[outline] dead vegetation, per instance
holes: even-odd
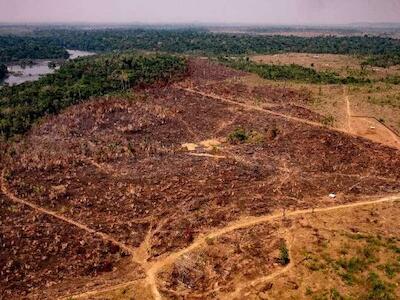
[[[223,89],[221,95],[232,97],[233,104],[185,90],[176,86],[156,87],[135,91],[135,98],[128,100],[113,98],[99,100],[69,108],[63,113],[43,121],[24,140],[8,149],[4,165],[6,172],[5,181],[14,195],[81,223],[96,231],[105,233],[130,247],[144,249],[143,264],[151,264],[191,245],[199,236],[243,217],[267,215],[273,212],[307,208],[323,207],[352,202],[368,196],[390,195],[400,191],[400,154],[397,150],[320,126],[307,124],[236,104],[242,102],[242,98],[234,99],[234,94],[225,95],[224,83],[218,81],[243,75],[205,60],[195,60],[191,62],[190,75],[182,85],[206,92],[220,93],[218,86]],[[157,282],[163,295],[173,298],[208,295],[217,291],[234,292],[236,282],[250,281],[284,266],[291,261],[291,255],[279,236],[267,225],[232,233],[209,242],[206,247],[187,254],[163,270]],[[308,98],[294,91],[266,87],[258,89],[248,89],[243,92],[243,98],[260,99],[261,104],[251,103],[256,107],[264,104],[291,116],[293,107],[297,116],[313,120],[314,112],[301,106]],[[117,252],[97,254],[100,241],[94,240],[85,249],[95,252],[87,259],[67,253],[62,257],[73,262],[74,269],[65,271],[59,280],[75,282],[76,289],[87,290],[80,280],[86,276],[86,264],[100,265],[106,260],[108,268],[92,269],[91,275],[103,280],[104,272],[113,278],[112,266],[119,262]],[[190,144],[202,145],[205,140],[218,140],[218,148],[203,146],[196,148],[196,154],[209,154],[209,156],[195,156],[181,145]],[[26,269],[22,274],[21,282],[33,278],[35,283],[44,278],[35,271]],[[6,282],[1,282],[1,287],[10,291],[17,297],[23,297],[30,289],[11,289]],[[35,243],[41,243],[48,238],[38,234],[39,228],[33,228]],[[234,137],[240,136],[239,142],[229,142],[229,136],[239,128],[243,131]],[[133,277],[146,277],[145,272],[139,268],[131,270]],[[56,272],[57,266],[47,265],[42,267],[41,272]],[[35,285],[35,292],[46,298],[47,290]],[[66,224],[61,224],[62,232],[72,232]],[[9,257],[10,253],[2,248],[0,254]],[[17,248],[15,256],[27,250]],[[333,192],[337,198],[328,197]],[[76,236],[86,236],[80,232]]]
[[[281,259],[279,249],[286,242],[278,237],[278,226],[266,225],[259,225],[248,229],[244,229],[233,232],[217,238],[210,238],[206,240],[206,245],[203,247],[179,258],[173,265],[160,273],[160,282],[163,283],[160,289],[166,298],[177,299],[187,296],[200,298],[206,295],[209,298],[214,298],[219,294],[233,292],[240,283],[249,282],[266,274],[272,273],[281,267]]]
[[[13,203],[1,193],[0,198],[1,225],[0,236],[1,249],[0,256],[0,293],[3,299],[13,299],[27,297],[31,298],[50,297],[54,295],[76,291],[79,285],[96,283],[95,277],[114,271],[122,277],[127,270],[122,266],[129,260],[126,253],[117,246],[103,241],[95,236],[43,214],[39,214],[26,207]],[[80,278],[80,282],[71,284],[76,277]]]
[[[351,210],[345,210],[301,217],[293,221],[291,230],[297,234],[291,250],[291,254],[295,266],[279,278],[269,282],[272,287],[265,295],[266,299],[317,299],[398,299],[400,292],[398,284],[400,276],[399,265],[399,238],[397,230],[398,225],[399,202],[391,204],[384,204],[377,206],[368,206]],[[255,289],[248,289],[243,291],[246,299],[259,299],[259,292]]]

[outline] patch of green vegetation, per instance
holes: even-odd
[[[245,143],[260,144],[265,140],[265,135],[257,131],[250,131],[245,129],[241,127],[237,127],[234,131],[230,133],[228,137],[228,141],[232,144],[241,144]],[[273,140],[278,134],[278,132],[273,132],[275,133],[271,133],[275,136],[272,138]],[[271,134],[269,131],[267,133]]]
[[[6,138],[26,132],[36,120],[48,114],[54,114],[67,107],[78,103],[91,97],[99,96],[118,91],[127,90],[135,86],[151,84],[157,81],[168,82],[184,73],[186,69],[186,59],[169,55],[142,55],[131,53],[113,54],[82,58],[68,62],[53,74],[49,74],[34,82],[28,82],[15,86],[3,87],[0,91],[0,135]]]
[[[319,261],[314,259],[315,260],[311,260],[305,265],[312,271],[318,271],[322,270],[326,268],[326,265],[323,263]]]
[[[370,267],[370,266],[378,261],[375,254],[378,250],[377,246],[371,243],[366,245],[365,247],[359,249],[357,255],[349,258],[341,257],[332,264],[335,265],[339,268],[335,268],[342,279],[346,284],[351,285],[355,284],[358,280],[356,275],[362,273]]]
[[[282,65],[260,64],[252,62],[247,59],[239,58],[220,58],[221,62],[233,68],[248,72],[254,73],[265,79],[272,80],[291,80],[301,82],[316,84],[363,84],[372,82],[367,78],[358,78],[350,76],[346,77],[341,77],[335,73],[326,71],[322,72],[318,72],[313,69],[294,64],[288,65]]]
[[[229,143],[236,144],[244,143],[249,140],[250,135],[251,134],[244,129],[242,128],[236,128],[233,132],[229,134],[228,139],[231,142]]]
[[[265,136],[261,133],[256,131],[252,131],[250,134],[249,141],[250,143],[255,144],[262,144],[264,142],[265,138]],[[273,139],[277,136],[275,134],[275,137]]]
[[[308,297],[314,299],[339,299],[348,300],[352,299],[363,300],[391,300],[396,299],[395,290],[395,286],[392,282],[397,279],[400,272],[400,256],[397,255],[399,239],[395,237],[386,238],[379,235],[374,235],[358,233],[343,233],[343,235],[351,240],[345,239],[342,244],[335,253],[339,255],[335,258],[331,257],[331,252],[320,252],[316,254],[305,252],[305,266],[312,271],[334,272],[339,276],[349,291],[350,295],[341,294],[338,289],[322,290],[313,291],[309,288],[305,291]],[[387,277],[387,282],[379,278],[378,272]],[[380,258],[384,258],[384,262],[379,264]],[[360,295],[358,291],[365,291]]]
[[[330,295],[330,299],[335,300],[345,300],[345,297],[341,295],[337,289],[333,288],[332,290],[331,288]]]
[[[387,277],[391,279],[393,279],[396,275],[400,273],[400,263],[398,262],[388,262],[388,263],[378,266],[379,269],[383,270]]]
[[[324,116],[321,122],[323,125],[328,126],[333,126],[335,122],[335,118],[331,115],[327,116]]]
[[[35,37],[30,34],[20,35],[22,40],[14,39],[11,44],[24,43],[28,44],[40,38],[45,39],[45,43],[65,48],[100,52],[133,49],[140,49],[150,51],[161,51],[177,53],[188,53],[193,52],[214,55],[241,55],[255,53],[269,54],[297,52],[308,53],[355,54],[370,56],[366,64],[377,65],[380,61],[389,65],[397,62],[400,51],[400,43],[397,39],[375,36],[327,36],[309,37],[278,35],[261,35],[218,33],[209,32],[207,28],[183,28],[131,27],[129,28],[101,29],[97,30],[73,28],[69,29],[63,28],[41,28],[34,31]],[[5,47],[11,35],[4,37],[4,42],[0,43],[0,48]],[[257,28],[251,30],[257,32]]]
[[[396,296],[394,292],[394,285],[391,284],[381,280],[377,274],[373,272],[371,272],[368,277],[368,292],[360,297],[360,300],[395,300]]]
[[[289,250],[288,249],[285,242],[282,242],[279,249],[280,250],[279,261],[281,265],[288,265],[290,262]]]
[[[69,57],[68,53],[62,44],[61,46],[55,38],[47,37],[38,37],[11,35],[4,36],[0,35],[0,62],[7,63],[9,62],[30,59],[28,60],[37,59],[65,59]]]
[[[371,56],[364,61],[362,65],[368,65],[378,67],[386,68],[391,66],[398,65],[400,64],[400,54],[395,54],[396,53],[389,55],[390,54],[382,55],[375,55]]]
[[[341,272],[343,273],[339,273],[339,275],[346,284],[351,286],[355,284],[358,281],[355,275],[351,273],[347,272]]]
[[[365,260],[358,257],[353,257],[349,259],[341,258],[340,258],[337,262],[338,265],[347,272],[352,274],[363,271],[367,266],[367,264]]]
[[[310,287],[306,287],[305,295],[308,296],[312,295],[313,293],[312,289]]]
[[[387,95],[376,97],[372,96],[368,96],[368,98],[367,98],[369,103],[381,106],[388,106],[396,108],[400,108],[400,95],[395,94],[393,95]]]
[[[361,234],[347,234],[348,237],[357,240],[365,240],[368,244],[380,247],[384,247],[392,251],[396,254],[400,254],[400,248],[397,244],[398,240],[393,238],[383,239],[382,237],[378,236],[367,235]]]
[[[400,247],[394,244],[390,244],[386,246],[388,247],[387,248],[393,251],[394,253],[399,254],[400,254]]]
[[[312,291],[311,289],[307,290],[306,291],[306,296],[311,296],[312,294],[312,300],[347,300],[351,299],[340,294],[338,290],[335,288],[332,289],[313,292]]]

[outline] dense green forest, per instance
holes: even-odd
[[[386,68],[392,66],[396,65],[400,65],[400,53],[395,54],[394,52],[394,54],[376,55],[372,56],[365,60],[364,64],[373,66]]]
[[[20,36],[16,36],[8,35],[6,36],[0,36],[0,62],[6,63],[7,62],[17,61],[27,59],[47,59],[68,58],[69,55],[65,48],[58,43],[54,38],[48,37],[40,37]]]
[[[259,64],[243,58],[235,59],[220,58],[221,62],[231,67],[248,72],[257,73],[261,78],[272,80],[291,80],[308,83],[319,84],[354,84],[369,83],[371,80],[364,78],[358,78],[349,76],[347,77],[342,77],[332,72],[318,72],[313,69],[294,64],[288,65],[281,65]]]
[[[6,77],[7,72],[7,68],[4,64],[0,64],[0,81]]]
[[[0,60],[7,61],[22,58],[42,58],[65,57],[64,49],[73,49],[100,52],[121,51],[135,49],[176,53],[196,53],[210,55],[239,55],[257,53],[271,54],[275,53],[296,52],[345,54],[352,54],[365,56],[370,58],[364,63],[374,65],[391,65],[399,62],[400,52],[400,40],[390,38],[374,36],[360,36],[338,37],[333,36],[305,37],[294,36],[233,34],[221,33],[211,33],[204,29],[128,29],[94,29],[90,30],[76,29],[37,29],[27,36],[16,36],[0,37],[0,54]]]
[[[400,40],[373,36],[358,36],[346,37],[324,36],[316,37],[282,36],[277,35],[271,36],[260,36],[240,34],[218,34],[200,30],[179,29],[175,30],[125,29],[112,29],[107,30],[50,30],[36,32],[38,34],[56,39],[61,46],[74,49],[97,51],[121,50],[134,48],[138,49],[185,53],[190,52],[199,52],[218,55],[227,54],[266,53],[295,52],[347,54],[376,55],[389,55],[400,54]]]
[[[35,82],[28,82],[15,86],[6,86],[0,89],[0,135],[7,138],[15,134],[20,134],[28,130],[34,121],[47,114],[54,114],[67,107],[90,97],[103,95],[110,92],[122,90],[141,85],[146,85],[158,81],[169,81],[186,71],[186,61],[182,58],[169,55],[139,55],[135,53],[124,53],[122,54],[111,54],[79,59],[67,62],[55,73],[46,76]]]

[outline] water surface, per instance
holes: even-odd
[[[53,73],[58,67],[54,69],[48,66],[50,60],[34,60],[34,65],[27,65],[26,67],[22,67],[16,64],[7,65],[9,73],[8,76],[3,82],[9,85],[17,85],[25,82],[32,81],[36,81],[42,76]],[[81,57],[90,56],[95,54],[95,53],[77,50],[67,50],[70,55],[69,59],[75,59]]]

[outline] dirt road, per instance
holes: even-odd
[[[358,116],[352,111],[350,99],[346,87],[343,88],[346,106],[346,110],[348,129],[348,133],[359,136],[364,137],[378,143],[384,144],[394,148],[400,149],[400,138],[396,134],[383,124],[373,117],[367,116]]]

